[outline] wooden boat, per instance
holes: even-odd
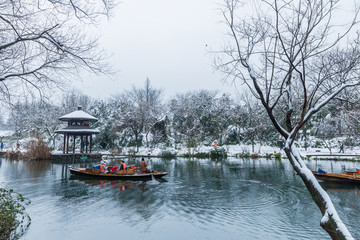
[[[346,171],[345,174],[335,173],[331,173],[315,171],[312,171],[315,176],[318,180],[322,180],[326,181],[342,183],[359,184],[360,186],[360,174],[356,171]]]
[[[150,179],[154,178],[158,179],[168,174],[166,173],[168,172],[161,172],[153,171],[150,173],[141,173],[137,171],[138,169],[136,168],[128,170],[119,170],[114,173],[101,173],[99,169],[88,168],[78,167],[69,166],[70,173],[75,175],[94,178],[103,179],[118,179],[129,180],[133,179],[135,180]]]

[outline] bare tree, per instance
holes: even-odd
[[[72,90],[70,91],[65,93],[62,97],[62,101],[61,106],[62,106],[62,110],[61,114],[67,114],[78,109],[78,107],[81,107],[83,111],[87,112],[88,110],[89,112],[91,105],[92,107],[93,100],[87,95],[78,90]]]
[[[10,102],[12,96],[22,96],[32,94],[44,95],[44,90],[55,86],[60,88],[68,80],[79,76],[78,72],[82,69],[96,73],[103,73],[110,70],[104,62],[104,55],[98,47],[96,36],[89,36],[91,26],[95,26],[101,15],[109,16],[109,12],[114,6],[114,0],[81,0],[77,1],[67,0],[0,0],[0,100]]]
[[[230,42],[219,55],[216,66],[233,80],[241,80],[261,102],[269,118],[276,129],[286,141],[284,150],[294,169],[303,181],[322,214],[320,225],[333,239],[354,239],[340,218],[329,196],[323,189],[306,165],[294,144],[295,138],[299,131],[311,118],[315,114],[345,89],[356,87],[360,84],[359,75],[360,71],[359,33],[353,31],[358,24],[358,16],[359,8],[352,5],[346,13],[346,7],[338,5],[340,1],[305,0],[261,0],[255,1],[225,0],[222,12],[229,30]],[[255,11],[242,11],[247,3]]]

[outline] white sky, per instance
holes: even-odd
[[[81,83],[75,83],[75,87],[82,90],[86,94],[96,98],[106,98],[112,94],[131,89],[131,86],[143,87],[147,77],[149,78],[153,87],[163,89],[166,95],[171,97],[178,93],[194,90],[206,89],[210,90],[217,89],[221,92],[227,92],[234,93],[234,85],[221,81],[222,75],[218,72],[214,72],[212,64],[213,56],[207,54],[207,50],[219,50],[223,42],[223,37],[226,30],[225,25],[221,24],[222,18],[217,5],[221,0],[123,0],[116,8],[112,17],[101,25],[102,31],[101,44],[111,56],[110,62],[119,73],[111,79],[107,77],[89,76]]]
[[[153,87],[164,90],[166,97],[170,97],[178,93],[201,89],[216,90],[233,94],[237,91],[234,85],[221,81],[223,75],[213,69],[212,62],[214,57],[207,51],[216,50],[221,50],[227,28],[222,22],[223,18],[218,9],[223,0],[120,0],[121,2],[114,10],[113,15],[109,21],[105,21],[100,25],[101,35],[101,46],[112,56],[109,61],[119,73],[111,77],[105,77],[93,76],[85,77],[83,82],[76,81],[74,87],[95,98],[106,98],[116,93],[120,93],[124,90],[130,90],[132,86],[143,87],[145,80],[149,78]],[[347,17],[343,11],[340,18]],[[249,9],[244,9],[245,16]]]

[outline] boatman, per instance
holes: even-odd
[[[139,166],[140,164],[140,169],[139,167],[140,172],[143,172],[150,173],[150,171],[147,167],[148,165],[147,161],[146,163],[143,157],[142,160],[141,159]]]

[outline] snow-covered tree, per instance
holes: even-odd
[[[211,132],[208,132],[209,136],[218,141],[218,144],[221,146],[224,142],[226,137],[228,137],[228,129],[232,122],[232,110],[234,106],[232,100],[228,94],[223,94],[219,97],[215,97],[212,101],[209,113],[210,126]]]
[[[60,109],[60,107],[56,106],[44,101],[38,101],[32,100],[31,102],[26,100],[23,102],[18,101],[10,110],[10,114],[9,123],[15,131],[15,136],[19,139],[23,137],[32,137],[39,134],[46,138],[49,143],[55,140],[55,131],[59,126],[60,122],[58,121]]]
[[[200,90],[202,91],[190,92],[182,94],[177,94],[169,103],[169,111],[172,128],[173,137],[176,143],[185,143],[190,150],[194,150],[200,144],[208,144],[216,140],[219,144],[223,143],[226,136],[228,136],[228,130],[232,120],[231,113],[233,106],[232,101],[229,96],[225,94],[217,97],[217,91],[212,91]]]
[[[65,86],[64,83],[79,77],[79,70],[83,69],[97,73],[109,72],[109,68],[104,62],[104,52],[98,48],[96,36],[89,36],[89,29],[94,26],[101,16],[108,16],[110,11],[114,6],[114,0],[80,0],[76,1],[68,0],[61,1],[35,0],[15,0],[9,1],[1,0],[0,5],[0,30],[1,34],[0,47],[1,58],[0,73],[0,101],[13,102],[11,96],[16,96],[16,99],[31,94],[44,95],[44,90],[57,86]]]
[[[140,146],[142,146],[142,136],[141,134],[143,129],[143,125],[141,109],[136,103],[133,98],[132,99],[126,91],[124,93],[114,96],[114,100],[113,105],[115,106],[113,116],[113,124],[114,128],[119,132],[123,132],[129,130],[131,131],[133,137],[128,139],[127,145],[132,145],[136,146],[138,151]]]
[[[173,135],[174,140],[175,138],[175,143],[185,143],[189,151],[194,151],[200,143],[204,141],[205,131],[209,131],[209,125],[210,123],[208,115],[213,99],[216,93],[211,93],[207,91],[201,91],[199,92],[189,92],[182,94],[177,94],[174,98],[170,100],[169,106],[170,118],[172,123]]]
[[[120,94],[115,95],[111,101],[110,105],[114,105],[113,110],[114,124],[114,128],[124,133],[130,130],[135,139],[129,143],[136,145],[138,151],[140,146],[142,146],[142,141],[145,140],[146,145],[148,148],[151,141],[149,134],[154,130],[155,124],[162,120],[164,110],[162,106],[162,90],[153,88],[150,83],[150,79],[146,79],[144,88],[137,88],[134,86],[130,91],[126,91]]]
[[[217,62],[217,67],[233,80],[240,80],[247,85],[257,99],[261,102],[268,117],[277,131],[285,140],[284,150],[296,173],[300,176],[312,197],[322,213],[321,226],[333,239],[353,239],[345,225],[341,220],[328,194],[322,188],[306,165],[294,144],[297,135],[302,127],[321,109],[347,88],[357,87],[360,83],[360,34],[354,31],[359,24],[358,17],[359,7],[347,1],[347,6],[339,6],[344,1],[328,1],[316,0],[312,1],[290,0],[259,0],[255,1],[225,0],[222,12],[229,31],[230,43],[222,52]]]
[[[102,149],[112,149],[115,145],[115,141],[117,136],[114,130],[114,107],[110,102],[102,100],[97,100],[93,102],[90,112],[88,112],[98,119],[98,121],[92,125],[95,128],[99,129],[100,133],[95,138],[94,144],[98,146]]]
[[[139,88],[133,87],[132,91],[128,91],[127,93],[132,102],[137,109],[138,118],[140,118],[143,129],[142,129],[144,133],[145,137],[146,146],[149,147],[149,134],[152,130],[154,126],[159,120],[163,118],[163,108],[162,97],[163,91],[159,89],[156,89],[151,86],[149,78],[146,79],[144,88]]]
[[[243,134],[245,135],[245,139],[249,139],[251,143],[252,147],[252,152],[255,152],[255,143],[260,143],[260,147],[263,142],[269,139],[269,134],[268,129],[270,131],[269,122],[265,115],[261,105],[253,96],[247,92],[244,92],[241,96],[241,102],[245,103],[244,106],[246,116],[243,120],[244,129],[243,130]]]
[[[332,150],[335,145],[334,144],[333,139],[337,136],[335,131],[336,127],[336,119],[332,118],[330,114],[329,114],[324,117],[320,119],[320,120],[316,126],[316,136],[322,140],[325,146],[329,150],[330,154],[332,154]]]

